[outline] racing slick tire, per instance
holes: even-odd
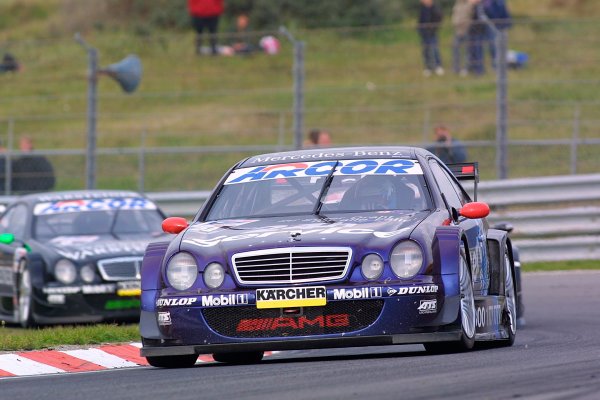
[[[149,356],[145,358],[152,367],[166,368],[188,368],[194,366],[197,360],[198,355],[193,354],[191,355],[167,356]]]
[[[260,362],[263,358],[265,352],[259,351],[254,352],[248,352],[226,353],[214,353],[212,358],[216,361],[225,363],[236,364],[251,364]]]
[[[37,326],[33,313],[34,302],[32,292],[33,294],[30,272],[24,260],[22,260],[19,265],[18,286],[18,306],[17,304],[18,320],[19,323],[24,329]]]
[[[433,354],[437,354],[461,352],[473,349],[475,342],[475,320],[476,322],[474,296],[471,276],[467,260],[465,254],[464,248],[461,247],[459,271],[460,296],[461,336],[460,340],[455,342],[433,342],[424,344],[426,351]]]
[[[514,344],[517,328],[518,315],[517,304],[517,298],[515,285],[515,281],[508,252],[504,254],[504,282],[505,306],[502,315],[502,325],[508,336],[508,338],[496,343],[500,346],[511,346]]]

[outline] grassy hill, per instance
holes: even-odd
[[[25,69],[17,74],[0,74],[0,136],[6,146],[11,131],[15,136],[32,135],[39,150],[72,153],[50,156],[57,169],[59,189],[83,187],[86,137],[86,51],[72,39],[74,31],[82,31],[86,40],[100,51],[100,62],[103,67],[135,52],[143,59],[144,73],[141,89],[131,95],[124,95],[113,81],[104,77],[99,80],[98,147],[108,150],[100,153],[98,161],[98,187],[136,188],[139,180],[139,145],[156,151],[143,158],[145,190],[194,190],[211,188],[228,166],[250,152],[224,152],[206,146],[292,145],[292,47],[283,39],[279,55],[254,54],[248,57],[197,57],[192,50],[193,36],[190,31],[141,29],[135,17],[130,24],[114,23],[92,0],[0,0],[0,51],[10,51],[22,61]],[[430,140],[432,126],[439,122],[451,125],[457,138],[471,142],[470,157],[481,161],[484,178],[494,178],[494,146],[486,142],[495,138],[495,76],[491,73],[479,78],[447,76],[425,79],[421,74],[420,48],[412,19],[395,25],[355,29],[292,30],[297,37],[306,42],[306,130],[314,126],[329,128],[336,144],[420,144]],[[510,3],[517,21],[510,33],[510,47],[528,53],[531,59],[528,69],[510,72],[510,138],[515,140],[568,139],[576,132],[583,139],[598,139],[600,98],[597,94],[600,2],[589,0],[522,0]],[[570,148],[557,142],[556,147],[511,146],[510,177],[569,173]],[[578,171],[595,172],[600,166],[598,145],[578,148]],[[452,34],[447,17],[441,38],[444,61],[449,65]],[[213,151],[200,154],[185,151],[190,147]],[[165,146],[174,150],[169,154],[159,154]]]

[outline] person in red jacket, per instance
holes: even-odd
[[[218,26],[219,17],[223,13],[224,9],[223,0],[188,0],[188,10],[192,20],[192,25],[197,33],[195,44],[196,44],[196,53],[201,54],[202,38],[202,34],[205,29],[209,30],[210,35],[209,37],[212,55],[218,54],[217,45],[217,38],[216,34]]]

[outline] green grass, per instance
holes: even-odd
[[[119,325],[103,324],[84,326],[63,326],[32,329],[8,328],[3,323],[0,327],[0,351],[16,351],[25,350],[48,349],[54,348],[59,346],[76,345],[96,345],[106,343],[113,343],[139,341],[139,332],[138,325]]]
[[[573,270],[600,270],[600,260],[575,260],[571,261],[542,262],[528,263],[523,263],[522,267],[524,272],[543,271]]]

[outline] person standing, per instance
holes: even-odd
[[[468,73],[468,36],[473,14],[473,10],[475,6],[475,0],[456,0],[452,10],[452,24],[454,28],[454,37],[452,49],[453,63],[453,69],[454,73],[465,77]]]
[[[487,27],[485,41],[489,49],[492,65],[495,69],[496,63],[496,32],[506,30],[512,26],[512,18],[510,13],[507,8],[505,0],[483,0],[482,3],[484,12],[493,24],[495,28]]]
[[[224,10],[224,5],[223,0],[188,0],[188,10],[191,17],[192,25],[196,33],[196,38],[195,42],[196,54],[201,54],[202,36],[204,30],[208,30],[209,34],[209,39],[212,55],[218,55],[216,32],[217,33],[219,19]]]
[[[434,72],[438,75],[444,75],[444,70],[442,66],[437,34],[442,18],[442,14],[441,10],[433,0],[420,0],[419,16],[418,25],[418,30],[421,40],[423,57],[425,68],[423,72],[424,76],[428,77]]]

